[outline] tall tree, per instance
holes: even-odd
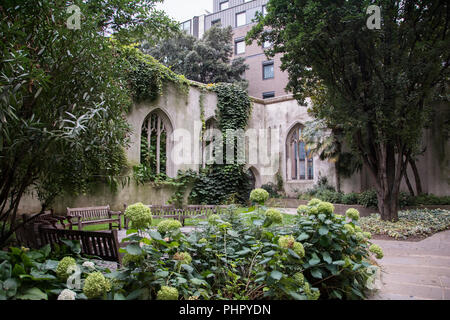
[[[239,83],[246,88],[246,82],[242,77],[245,71],[248,67],[245,63],[245,58],[238,58],[230,61],[233,53],[232,36],[232,27],[222,28],[214,26],[204,33],[203,39],[198,39],[184,32],[178,34],[169,39],[164,39],[155,45],[143,44],[142,48],[144,52],[153,56],[165,65],[169,67],[176,73],[183,74],[186,78],[203,83],[217,83],[221,82],[232,83]]]
[[[383,220],[398,220],[398,198],[400,185],[408,159],[417,149],[430,109],[429,101],[435,87],[448,71],[450,48],[448,34],[450,10],[448,2],[439,0],[421,1],[403,0],[399,1],[385,0],[372,1],[350,0],[300,0],[293,2],[289,0],[270,0],[267,6],[267,15],[258,17],[258,23],[248,35],[248,39],[270,40],[274,45],[270,53],[284,53],[281,68],[289,73],[288,89],[293,91],[301,104],[321,84],[327,88],[327,103],[315,104],[312,110],[314,116],[326,120],[328,124],[341,126],[349,144],[361,157],[374,179],[377,192],[379,211]],[[380,7],[381,29],[367,28],[373,17],[366,14],[368,7],[375,4]]]
[[[126,66],[118,57],[112,41],[102,35],[112,34],[121,41],[127,40],[132,33],[137,39],[150,30],[161,33],[165,27],[172,30],[176,26],[160,12],[154,10],[155,0],[137,1],[77,1],[81,19],[79,29],[70,29],[66,23],[74,12],[67,13],[67,1],[57,0],[25,1],[18,2],[6,0],[0,6],[0,61],[0,248],[17,228],[16,217],[20,201],[26,192],[36,191],[44,211],[58,195],[65,191],[73,193],[83,193],[92,180],[106,179],[119,175],[125,162],[124,148],[127,144],[129,127],[123,114],[131,103],[130,94],[124,73]]]

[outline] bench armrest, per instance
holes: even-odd
[[[124,214],[120,211],[109,211],[109,216],[115,215],[120,216]]]

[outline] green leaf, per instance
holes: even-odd
[[[329,231],[328,227],[324,226],[322,226],[319,230],[319,234],[322,236],[326,235],[326,233],[327,235]]]
[[[22,294],[17,296],[17,299],[22,300],[48,300],[48,297],[46,293],[42,292],[39,288],[35,287],[34,287],[27,290]]]
[[[328,263],[332,263],[332,259],[328,252],[322,252],[322,256],[324,261]]]
[[[145,290],[146,289],[144,289],[140,288],[142,289],[137,289],[131,292],[126,298],[126,300],[134,300],[140,297],[143,292],[144,294]]]
[[[152,231],[148,231],[148,233],[152,239],[159,240],[163,240],[161,235],[158,231],[150,230]]]
[[[14,269],[13,267],[12,273],[13,275],[18,277],[19,276],[25,274],[27,274],[23,266],[19,264],[15,264]]]
[[[125,296],[121,293],[115,293],[114,296],[114,300],[127,300]]]
[[[170,272],[161,270],[156,272],[155,271],[154,276],[157,278],[165,278],[170,274],[168,273]]]
[[[320,259],[318,257],[314,252],[312,255],[312,258],[308,261],[310,265],[311,266],[312,266],[316,265],[320,263]]]
[[[331,263],[334,265],[342,266],[345,265],[345,261],[343,260],[338,260]]]
[[[126,248],[126,250],[129,254],[134,255],[141,255],[143,252],[141,248],[138,244],[129,244]]]
[[[17,292],[18,287],[18,283],[16,279],[12,278],[9,278],[3,282],[3,289],[6,294],[7,297],[13,297]]]
[[[274,279],[279,281],[282,277],[284,275],[280,272],[276,270],[275,270],[271,272],[270,277]]]
[[[301,234],[297,237],[297,241],[300,242],[309,238],[310,237],[307,233],[303,233]]]
[[[185,270],[189,273],[190,273],[194,270],[192,266],[186,264],[182,264],[181,267],[181,268]]]
[[[300,256],[291,249],[288,249],[288,253],[293,257],[297,259],[300,259]]]
[[[276,254],[276,251],[272,250],[267,252],[266,252],[262,255],[267,256],[272,256]]]
[[[311,271],[311,275],[315,278],[322,279],[323,275],[322,277],[322,271],[321,273],[320,269],[316,268],[312,270]]]

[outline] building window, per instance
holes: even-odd
[[[246,12],[243,12],[236,14],[236,27],[242,26],[246,24]]]
[[[215,19],[217,20],[213,20],[211,23],[211,26],[218,25],[218,27],[221,23],[221,19]]]
[[[275,96],[275,92],[273,91],[269,92],[264,92],[263,95],[263,99],[265,99],[274,98]]]
[[[270,79],[274,78],[274,63],[273,61],[263,62],[263,80]]]
[[[187,33],[190,34],[191,34],[191,20],[190,20],[188,21],[187,21],[183,23],[182,24],[182,30]]]
[[[303,128],[301,124],[297,124],[290,132],[287,138],[286,145],[286,157],[287,179],[290,180],[314,180],[314,167],[313,158],[311,153],[306,147],[305,143],[302,139],[302,132]]]
[[[266,5],[263,5],[262,8],[262,15],[265,17],[267,14],[267,10]]]
[[[244,0],[243,2],[245,3],[253,1],[254,0]]]
[[[236,55],[245,53],[246,45],[244,40],[238,40],[236,41],[235,42],[235,53]]]
[[[221,2],[220,5],[220,11],[224,10],[229,8],[229,1],[223,1],[225,2]]]

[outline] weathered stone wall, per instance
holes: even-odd
[[[288,179],[286,171],[286,139],[291,129],[297,124],[304,124],[311,119],[307,112],[306,106],[299,106],[291,95],[272,99],[263,100],[254,98],[248,129],[261,130],[279,130],[278,141],[280,148],[278,154],[273,157],[271,163],[264,164],[257,143],[248,143],[247,148],[247,157],[252,154],[258,154],[258,163],[247,166],[255,175],[257,187],[270,182],[276,183],[277,171],[282,176],[287,197],[296,197],[298,193],[312,187],[321,176],[326,176],[331,184],[335,185],[334,164],[314,157],[314,180],[295,181]],[[170,177],[175,177],[178,170],[199,169],[201,156],[201,114],[200,97],[203,91],[195,85],[191,87],[188,95],[172,85],[167,85],[162,96],[152,103],[136,104],[126,117],[132,128],[127,156],[131,173],[132,166],[140,163],[140,138],[142,125],[146,117],[155,110],[167,118],[174,132],[182,128],[183,144],[190,146],[187,156],[192,160],[185,163],[176,163],[168,161],[167,172]],[[57,199],[54,208],[56,213],[63,214],[67,207],[77,207],[94,206],[110,204],[114,210],[121,210],[124,204],[139,202],[150,204],[165,204],[174,191],[173,187],[155,188],[152,184],[138,185],[132,178],[129,184],[113,193],[107,185],[99,184],[91,194]],[[424,133],[424,144],[426,151],[419,159],[418,164],[423,184],[424,191],[438,195],[450,195],[449,160],[450,147],[449,141],[437,136],[435,127]],[[358,192],[375,186],[367,171],[364,169],[349,179],[342,179],[342,191],[347,192]],[[215,117],[217,102],[217,94],[210,92],[203,92],[204,120]],[[40,204],[35,197],[28,195],[21,201],[19,213],[30,213],[40,211]],[[172,146],[180,142],[175,140]],[[410,173],[412,183],[414,178]],[[402,190],[407,190],[405,185]]]

